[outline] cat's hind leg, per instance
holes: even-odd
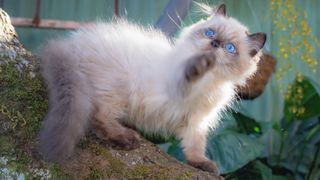
[[[96,112],[92,121],[92,125],[95,133],[99,138],[107,140],[118,146],[127,150],[138,148],[139,144],[139,134],[135,131],[134,130],[124,126],[120,123],[121,118],[123,118],[123,112],[122,114],[123,109],[117,109],[117,107],[104,104],[98,107]]]

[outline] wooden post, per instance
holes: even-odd
[[[115,0],[114,3],[114,15],[117,17],[119,17],[119,0]]]
[[[24,27],[37,28],[56,29],[77,29],[84,26],[88,26],[93,23],[88,23],[72,21],[51,20],[46,19],[42,19],[38,24],[34,24],[34,19],[28,18],[12,17],[11,20],[12,24],[17,27]]]

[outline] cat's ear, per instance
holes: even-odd
[[[250,34],[248,35],[249,43],[249,53],[252,57],[256,55],[259,51],[261,49],[262,49],[266,41],[267,35],[264,33],[259,32],[259,33]]]
[[[219,15],[226,16],[226,5],[224,3],[220,4],[216,9],[215,8],[213,14],[215,15]]]

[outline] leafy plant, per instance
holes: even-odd
[[[303,179],[312,178],[311,173],[315,173],[313,169],[318,166],[311,167],[311,164],[315,164],[318,156],[316,152],[319,147],[320,137],[320,107],[319,109],[320,101],[320,97],[315,84],[307,78],[298,75],[295,80],[288,88],[285,99],[284,112],[284,118],[274,125],[272,131],[274,135],[275,133],[277,138],[273,138],[273,144],[267,144],[270,146],[277,144],[280,146],[278,151],[267,152],[266,155],[268,162],[273,168],[284,168],[292,172],[295,179]]]

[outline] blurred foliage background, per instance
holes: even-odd
[[[210,135],[207,150],[208,156],[220,165],[220,169],[227,179],[320,179],[320,157],[319,153],[320,141],[320,85],[320,70],[319,61],[320,53],[319,49],[320,45],[320,15],[318,11],[320,7],[320,0],[301,1],[297,0],[243,0],[239,1],[233,0],[198,0],[197,2],[215,5],[224,2],[227,6],[227,13],[247,25],[252,32],[262,31],[268,33],[268,39],[264,50],[274,55],[277,60],[277,68],[273,77],[260,97],[252,101],[240,101],[234,105],[234,109],[226,113],[219,128]],[[110,20],[114,12],[114,0],[95,0],[91,1],[85,0],[42,0],[41,9],[41,18],[83,21]],[[119,8],[121,16],[146,26],[155,24],[169,0],[120,0]],[[50,30],[23,28],[16,28],[23,44],[29,49],[35,52],[39,46],[47,40],[66,33],[64,30]],[[35,0],[3,0],[3,7],[12,17],[33,17],[35,6]],[[183,160],[183,156],[177,140],[169,139],[164,142],[158,140],[160,147],[178,159]],[[194,4],[189,14],[182,22],[182,27],[205,17]]]

